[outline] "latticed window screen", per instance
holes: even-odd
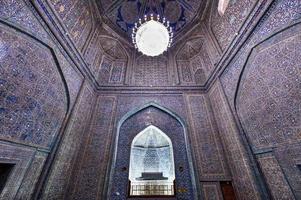
[[[144,168],[144,172],[159,172],[159,168],[160,162],[159,156],[156,148],[147,148],[146,152],[144,156],[143,163]]]
[[[170,195],[174,195],[174,184],[170,184],[162,185],[150,183],[143,183],[145,184],[141,184],[134,185],[136,184],[131,184],[130,193],[130,195],[135,196],[161,196]]]

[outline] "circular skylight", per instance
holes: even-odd
[[[138,29],[135,38],[138,50],[142,52],[144,55],[151,56],[157,56],[161,54],[165,51],[166,51],[169,45],[170,40],[170,36],[167,27],[163,25],[163,24],[159,22],[154,20],[150,20],[141,25]]]

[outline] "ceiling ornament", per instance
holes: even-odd
[[[152,57],[160,55],[164,53],[170,47],[173,40],[173,31],[169,21],[167,21],[165,17],[160,18],[160,15],[153,16],[153,14],[145,15],[143,19],[140,18],[138,22],[134,26],[132,30],[132,41],[136,49],[140,52],[147,56],[152,56]]]

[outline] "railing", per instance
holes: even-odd
[[[174,183],[162,184],[154,182],[142,183],[131,183],[130,181],[130,196],[173,196],[175,193],[174,187]]]

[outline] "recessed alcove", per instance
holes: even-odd
[[[151,199],[166,198],[174,199],[179,198],[193,198],[196,193],[193,186],[195,185],[193,177],[194,172],[191,160],[190,148],[186,136],[185,128],[179,119],[170,111],[155,104],[146,105],[128,112],[124,117],[120,126],[114,151],[116,156],[111,165],[110,186],[108,190],[108,198],[120,198],[122,199],[147,197]],[[125,171],[119,170],[125,167],[129,169]],[[186,192],[177,192],[177,188],[181,190]]]
[[[0,163],[0,195],[5,186],[13,169],[15,164],[7,163]]]
[[[297,168],[301,171],[301,164],[297,164]]]
[[[175,194],[174,186],[175,180],[175,172],[173,151],[173,147],[172,143],[170,139],[166,134],[156,127],[151,125],[146,128],[136,135],[132,142],[131,146],[130,161],[129,175],[130,185],[130,196],[171,196]]]

